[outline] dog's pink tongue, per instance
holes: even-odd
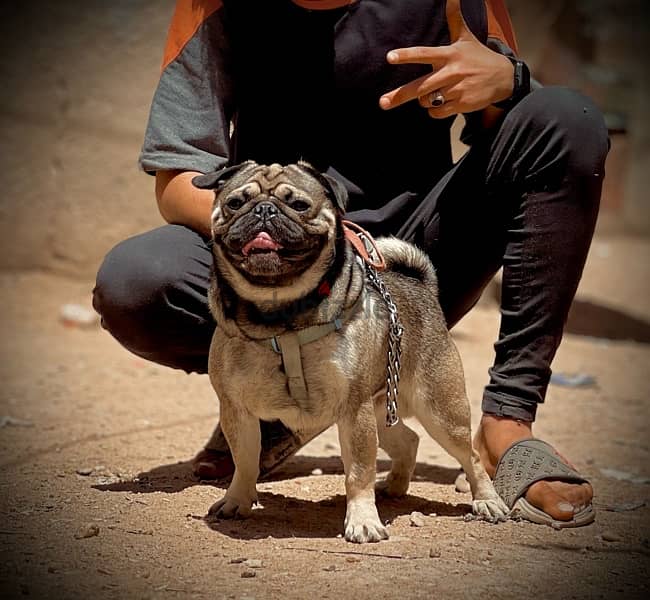
[[[262,231],[252,240],[245,244],[242,250],[243,255],[247,256],[252,249],[257,249],[274,251],[280,249],[281,245],[276,242],[267,232]]]

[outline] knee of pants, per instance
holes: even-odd
[[[545,155],[542,161],[528,165],[530,172],[534,175],[538,167],[541,171],[547,165],[562,178],[576,179],[582,177],[603,177],[605,160],[609,147],[609,140],[607,128],[601,112],[591,99],[577,91],[563,87],[543,87],[532,92],[510,111],[504,120],[508,129],[525,133],[517,135],[531,136],[529,148],[535,147]]]
[[[161,329],[161,317],[166,311],[166,292],[175,285],[175,274],[168,264],[144,251],[137,235],[120,243],[107,254],[97,274],[96,285],[93,291],[93,306],[101,317],[103,326],[122,344],[128,349],[137,353],[148,351],[158,343],[154,338]]]

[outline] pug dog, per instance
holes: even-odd
[[[394,498],[406,494],[415,465],[419,436],[403,423],[406,417],[416,417],[426,430],[464,469],[473,494],[472,511],[489,519],[502,519],[507,511],[471,444],[470,411],[459,354],[448,332],[438,301],[436,274],[428,257],[414,246],[394,238],[380,238],[376,243],[387,264],[381,276],[396,306],[403,329],[397,425],[388,428],[385,423],[389,312],[384,298],[368,283],[365,267],[344,235],[342,220],[347,196],[344,187],[336,180],[314,169],[309,163],[260,165],[252,161],[193,178],[195,187],[215,190],[212,221],[214,267],[208,302],[217,324],[209,352],[209,376],[220,403],[221,426],[232,452],[235,471],[226,494],[209,511],[220,518],[249,517],[255,502],[261,444],[259,420],[279,420],[297,434],[322,431],[334,423],[338,427],[346,490],[345,540],[358,543],[376,542],[389,537],[375,505],[377,445],[385,450],[393,462],[387,478],[376,486],[378,491]]]

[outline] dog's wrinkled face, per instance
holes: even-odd
[[[244,287],[240,278],[254,286],[287,286],[296,284],[296,280],[314,270],[316,286],[331,261],[339,222],[345,199],[345,190],[335,181],[317,172],[307,163],[287,165],[261,165],[250,161],[240,165],[195,178],[194,185],[201,188],[215,189],[216,194],[212,215],[212,229],[217,267],[236,289]]]

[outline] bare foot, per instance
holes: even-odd
[[[574,514],[590,504],[593,496],[593,489],[589,483],[571,483],[556,481],[539,481],[530,486],[524,497],[533,505],[558,520],[567,521],[572,519]],[[534,437],[532,431],[532,423],[524,422],[502,417],[484,414],[474,440],[474,444],[490,477],[494,477],[496,466],[500,457],[510,445],[517,441]]]

